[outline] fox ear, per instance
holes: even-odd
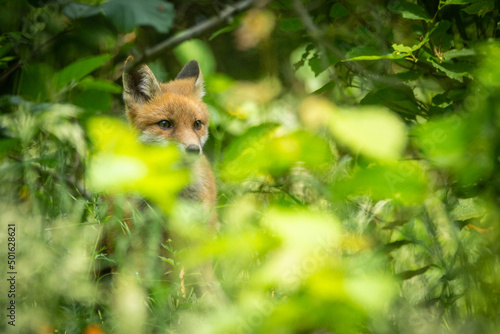
[[[126,104],[129,105],[133,103],[142,104],[150,100],[160,93],[161,89],[158,81],[147,65],[141,65],[134,69],[130,68],[130,64],[133,60],[133,56],[129,56],[125,63],[123,75],[122,74],[124,92],[123,93],[123,97]]]
[[[203,77],[198,63],[196,60],[192,60],[186,64],[179,73],[176,78],[176,80],[179,79],[194,78],[195,80],[193,89],[193,93],[201,99],[205,95],[204,86],[204,82]]]

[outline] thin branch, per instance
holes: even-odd
[[[163,52],[168,49],[194,37],[214,27],[238,13],[246,10],[254,4],[261,0],[244,0],[235,4],[229,5],[225,8],[217,15],[210,18],[186,30],[180,34],[172,37],[154,46],[147,49],[141,54],[141,53],[134,55],[134,59],[129,66],[132,69],[141,63],[148,61],[157,57]],[[267,1],[263,2],[267,4]]]
[[[75,30],[72,28],[67,30],[66,30],[59,33],[49,39],[40,45],[35,49],[30,51],[30,56],[26,59],[30,60],[34,58],[41,50],[54,41],[65,34],[66,34]],[[11,65],[8,69],[1,73],[0,78],[0,82],[2,82],[8,78],[11,74],[24,65],[26,61],[19,58],[15,63]]]

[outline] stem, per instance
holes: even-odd
[[[246,10],[260,0],[244,0],[233,5],[229,5],[218,14],[188,29],[183,32],[147,49],[142,53],[134,55],[134,59],[129,65],[132,70],[141,63],[146,62],[157,57],[166,50],[198,35],[210,29],[238,13]],[[264,0],[264,4],[268,3]]]

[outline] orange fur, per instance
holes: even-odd
[[[197,63],[193,61],[187,64],[176,79],[167,83],[159,83],[154,75],[146,65],[142,65],[138,69],[128,70],[127,65],[132,58],[130,56],[126,63],[123,77],[124,85],[124,98],[128,119],[140,133],[140,139],[144,142],[154,142],[158,143],[175,142],[183,149],[197,147],[201,156],[196,161],[192,169],[193,179],[192,183],[180,193],[182,197],[203,203],[206,209],[210,214],[210,225],[215,228],[217,217],[214,207],[216,202],[216,186],[214,176],[207,158],[202,154],[202,149],[208,137],[209,112],[202,100],[203,92],[203,79]],[[170,122],[172,128],[162,128],[158,123],[164,120]],[[198,121],[202,123],[198,129],[194,123]]]

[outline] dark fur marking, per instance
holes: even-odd
[[[192,60],[186,64],[179,73],[176,78],[177,79],[189,78],[193,77],[198,78],[199,74],[200,74],[200,70],[198,62],[196,60]]]

